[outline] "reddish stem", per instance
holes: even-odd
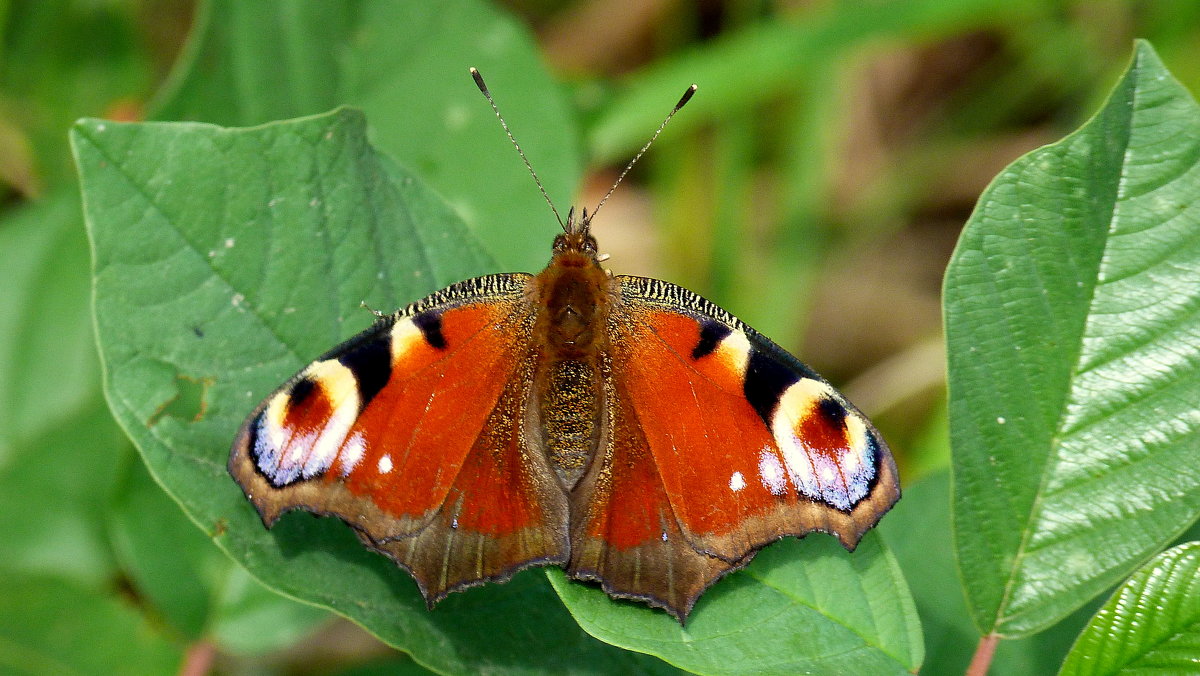
[[[1000,636],[996,634],[989,634],[982,637],[979,642],[977,648],[965,673],[965,676],[986,676],[990,667]]]
[[[211,671],[216,654],[216,646],[210,641],[199,641],[189,646],[179,670],[179,676],[206,676]]]

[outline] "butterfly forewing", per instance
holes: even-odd
[[[525,422],[533,355],[531,335],[535,313],[527,298],[529,275],[495,275],[458,283],[393,315],[309,365],[267,400],[248,418],[234,445],[229,468],[269,525],[291,508],[338,516],[359,530],[365,542],[388,555],[412,573],[430,603],[456,588],[491,579],[502,579],[528,564],[566,560],[566,502],[544,458],[527,452]]]
[[[573,531],[573,567],[586,576],[603,577],[606,588],[665,606],[678,617],[686,615],[698,595],[720,576],[748,562],[757,548],[785,535],[803,535],[814,530],[833,533],[850,549],[899,497],[891,454],[869,421],[813,371],[721,309],[681,287],[656,280],[619,276],[620,298],[609,318],[611,359],[610,426],[606,459],[598,465],[587,495],[576,495],[576,512],[587,516]],[[612,486],[629,487],[629,495],[613,495]]]

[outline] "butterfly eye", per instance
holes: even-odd
[[[589,235],[584,238],[581,247],[582,252],[589,255],[596,255],[598,251],[598,246],[596,240],[591,236]]]

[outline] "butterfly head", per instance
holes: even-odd
[[[590,224],[591,218],[586,209],[582,209],[582,216],[576,219],[574,207],[568,213],[566,222],[563,226],[564,232],[555,237],[553,245],[553,252],[555,260],[562,261],[581,258],[585,262],[598,263],[598,249],[596,240],[590,233]]]

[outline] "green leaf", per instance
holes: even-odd
[[[1138,569],[1130,579],[1123,583],[1093,618],[1075,643],[1059,674],[1066,676],[1096,676],[1104,674],[1194,673],[1200,660],[1200,542],[1189,542],[1162,553]]]
[[[163,674],[176,672],[182,660],[179,650],[152,631],[138,613],[124,604],[97,592],[59,579],[10,573],[5,576],[5,590],[0,595],[0,671],[9,674],[120,675]]]
[[[581,170],[576,129],[565,98],[545,69],[528,29],[496,8],[478,0],[417,3],[370,0],[348,3],[313,3],[271,0],[249,4],[235,0],[213,0],[203,4],[193,37],[154,116],[160,119],[193,119],[227,125],[247,125],[323,112],[342,103],[363,109],[371,121],[374,145],[413,169],[450,201],[507,269],[539,269],[548,257],[548,240],[558,225],[467,71],[471,65],[480,68],[526,152],[560,209],[567,207]],[[279,39],[262,40],[268,32]]]
[[[5,465],[0,468],[0,560],[0,569],[53,575],[99,589],[110,581],[115,569],[105,529],[104,510],[117,481],[120,466],[132,453],[102,402],[96,399],[91,408],[64,420],[54,429],[17,446]]]
[[[4,289],[4,302],[0,304],[0,466],[16,444],[26,442],[62,424],[67,419],[100,400],[99,367],[89,315],[88,249],[76,195],[62,192],[31,206],[9,212],[0,227],[0,253],[6,262],[0,268],[0,289]]]
[[[1195,470],[1200,414],[1195,404],[1200,397],[1200,289],[1195,282],[1200,265],[1200,165],[1200,109],[1165,70],[1150,47],[1140,43],[1132,65],[1096,118],[1063,141],[1028,154],[999,175],[981,198],[952,258],[945,282],[951,428],[954,457],[954,516],[959,560],[974,620],[983,632],[1017,637],[1050,625],[1113,584],[1183,531],[1200,514],[1200,474]]]
[[[116,555],[142,601],[160,612],[174,630],[188,640],[196,640],[204,635],[211,610],[211,589],[203,583],[202,569],[217,564],[229,567],[233,565],[179,510],[154,482],[140,462],[131,463],[126,479],[110,512],[110,529]],[[210,551],[221,558],[215,560]]]
[[[258,654],[290,645],[330,617],[327,611],[280,596],[262,586],[212,544],[211,540],[195,527],[149,475],[142,462],[132,463],[117,501],[110,513],[112,537],[123,569],[141,598],[158,611],[176,631],[189,641],[212,640],[225,653]]]
[[[923,670],[928,673],[941,674],[963,673],[977,639],[963,600],[960,582],[955,572],[950,529],[948,472],[941,472],[911,485],[905,485],[902,499],[880,523],[877,529],[899,563],[912,590],[924,634],[926,655]]]
[[[963,597],[962,583],[955,569],[954,550],[950,525],[950,500],[949,471],[940,471],[905,488],[903,498],[881,523],[878,529],[898,561],[913,592],[925,637],[926,658],[921,673],[938,674],[964,673],[979,640]],[[998,645],[988,673],[997,676],[1053,673],[1061,664],[1062,658],[1095,608],[1085,606],[1084,610],[1071,615],[1053,627],[1029,637],[1003,641]]]
[[[341,103],[336,84],[339,79],[338,61],[353,30],[359,2],[315,3],[278,0],[250,3],[222,0],[208,0],[198,3],[189,38],[166,83],[157,94],[150,110],[154,118],[164,120],[191,120],[243,126],[327,111]],[[261,39],[269,33],[274,39]]]
[[[530,570],[504,585],[489,585],[454,595],[429,613],[409,575],[383,557],[365,550],[350,529],[338,521],[291,513],[268,532],[225,469],[230,445],[240,423],[261,397],[326,349],[367,326],[373,318],[358,303],[392,309],[448,282],[494,270],[447,206],[411,174],[380,157],[366,141],[364,119],[355,111],[343,110],[327,115],[247,129],[227,129],[201,124],[117,124],[85,119],[71,131],[83,185],[85,213],[93,243],[96,321],[110,406],[155,476],[196,522],[258,579],[287,595],[336,610],[437,671],[650,670],[654,662],[605,646],[578,630],[540,573]]]
[[[0,225],[0,289],[4,289],[4,302],[0,304],[0,516],[0,565],[6,569],[53,574],[95,587],[107,584],[114,570],[102,513],[130,449],[105,409],[99,386],[99,363],[88,315],[87,244],[75,196],[60,192],[38,204],[10,212]]]
[[[684,628],[666,614],[636,604],[613,605],[599,588],[570,582],[559,570],[550,578],[585,630],[606,642],[653,655],[688,671],[710,674],[812,673],[817,674],[903,674],[917,671],[923,657],[920,629],[911,597],[896,562],[873,534],[866,536],[855,553],[847,553],[832,537],[812,536],[801,541],[789,537],[763,550],[747,568],[730,575],[703,596]]]
[[[299,602],[279,595],[261,584],[242,568],[225,560],[226,566],[220,570],[218,593],[211,625],[211,634],[216,644],[224,651],[235,654],[250,655],[288,648],[313,632],[332,617],[326,609]]]

